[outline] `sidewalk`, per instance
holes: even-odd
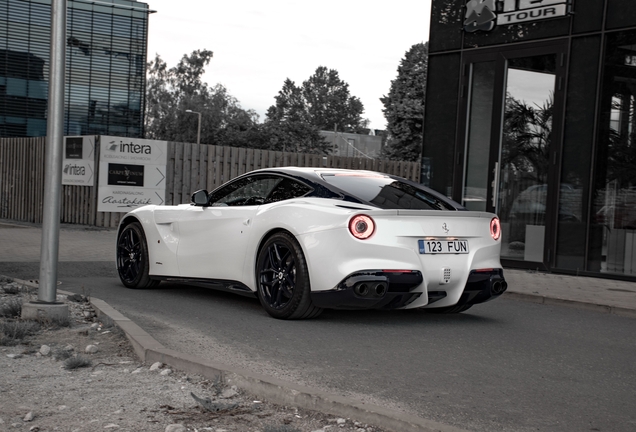
[[[555,304],[590,309],[625,316],[636,317],[636,283],[598,278],[550,274],[532,271],[506,269],[505,274],[509,287],[505,297],[545,304]],[[116,229],[91,227],[75,225],[62,225],[60,235],[59,262],[80,261],[92,261],[115,262]],[[40,258],[41,227],[0,220],[0,262],[38,262]]]
[[[612,280],[589,277],[580,277],[545,273],[522,270],[505,269],[504,273],[509,286],[503,297],[540,303],[574,307],[636,318],[636,283],[632,282]]]

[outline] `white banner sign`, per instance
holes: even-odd
[[[161,205],[165,203],[165,193],[166,185],[165,178],[167,159],[167,142],[132,138],[100,136],[100,166],[98,197],[98,212],[127,212],[137,207],[150,204]]]
[[[70,136],[64,138],[63,170],[62,177],[62,185],[94,186],[95,181],[94,171],[95,163],[95,136]]]

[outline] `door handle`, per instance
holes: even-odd
[[[492,206],[494,210],[495,211],[496,211],[496,207],[498,195],[498,189],[499,167],[499,163],[495,161],[494,173],[493,171],[492,193]]]
[[[251,221],[251,219],[249,218],[247,219],[242,223],[246,226],[250,226],[249,225]]]

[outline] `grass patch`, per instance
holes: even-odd
[[[9,299],[7,302],[0,304],[0,317],[5,318],[17,318],[21,316],[22,308],[22,301],[19,299]]]
[[[63,365],[65,369],[70,370],[92,366],[92,361],[85,357],[79,355],[74,357],[71,357],[65,360]]]
[[[57,361],[66,360],[72,357],[73,355],[72,351],[65,349],[61,348],[63,349],[57,349],[53,352],[53,356]]]
[[[3,291],[7,294],[19,294],[20,292],[20,286],[19,286],[16,284],[8,284],[3,287]]]
[[[4,320],[0,322],[0,345],[8,346],[11,345],[16,345],[26,338],[27,336],[32,335],[39,331],[41,328],[40,323],[33,321],[24,321],[14,320],[10,321]]]
[[[62,317],[48,317],[41,320],[42,325],[46,326],[49,330],[56,330],[62,328],[66,328],[71,326],[71,321],[70,314]]]

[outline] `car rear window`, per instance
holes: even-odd
[[[326,182],[359,199],[373,204],[383,209],[397,209],[456,210],[453,206],[427,191],[402,181],[379,174],[342,174],[322,173],[322,177]]]

